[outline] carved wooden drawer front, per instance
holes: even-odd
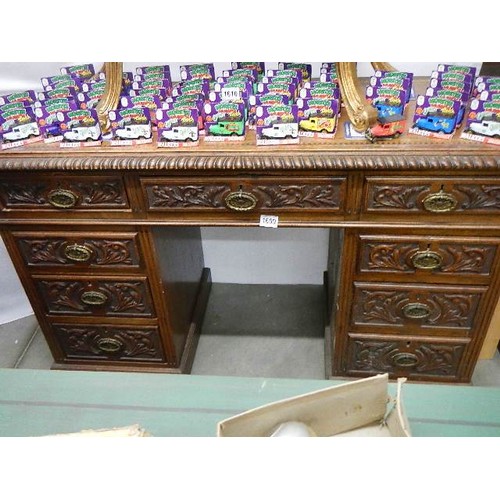
[[[414,380],[441,377],[445,379],[456,379],[461,361],[467,346],[466,342],[455,341],[451,342],[437,340],[423,341],[411,339],[384,338],[351,334],[349,338],[347,364],[347,374],[353,376],[365,376],[369,374],[383,373],[387,372],[394,377],[407,376]]]
[[[487,287],[470,287],[423,285],[404,285],[386,284],[354,283],[354,292],[351,322],[352,327],[363,329],[379,327],[382,333],[398,333],[407,334],[411,332],[434,335],[445,331],[447,335],[467,335],[473,325],[478,307]]]
[[[159,335],[156,327],[134,327],[120,326],[53,324],[54,334],[67,359],[107,360],[116,361],[142,361],[159,362],[164,360]]]
[[[143,178],[141,181],[147,202],[147,209],[154,211],[177,210],[216,210],[237,212],[250,212],[254,210],[264,209],[268,212],[275,210],[283,211],[306,210],[336,212],[342,211],[344,206],[346,178],[325,178],[302,178],[298,179],[282,178],[244,178],[231,180],[227,178],[212,178],[208,180],[165,179]]]
[[[17,177],[16,179],[0,178],[0,201],[3,210],[23,210],[40,209],[64,211],[79,210],[121,210],[129,208],[129,202],[122,179],[114,176],[92,176],[86,177],[61,175],[57,177],[46,176],[32,176],[26,179]]]
[[[136,277],[125,279],[109,278],[80,277],[73,279],[60,279],[35,275],[34,280],[44,302],[48,314],[67,315],[83,315],[121,317],[154,317],[154,311],[146,278]]]
[[[138,237],[138,233],[86,233],[80,232],[76,233],[68,232],[62,233],[20,232],[14,232],[13,235],[20,252],[26,264],[31,267],[63,266],[73,268],[77,267],[84,268],[138,268],[140,264]]]
[[[415,275],[424,280],[426,275],[445,276],[456,276],[489,277],[497,250],[498,240],[493,239],[463,238],[427,238],[420,236],[383,236],[359,235],[358,272],[363,274],[372,273]]]
[[[442,215],[457,213],[468,214],[498,214],[500,210],[500,181],[492,178],[420,178],[416,177],[403,179],[399,178],[390,178],[368,177],[365,186],[364,211],[369,212],[405,213],[411,212]]]

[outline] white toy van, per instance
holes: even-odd
[[[35,136],[39,136],[40,132],[38,127],[36,123],[30,122],[32,123],[21,124],[14,127],[7,132],[3,133],[3,139],[5,142],[18,141],[26,139]]]
[[[130,124],[120,128],[116,129],[115,136],[120,139],[141,139],[139,138],[148,139],[151,137],[151,128],[150,124]]]
[[[65,140],[72,141],[79,141],[98,140],[100,136],[100,131],[99,127],[96,123],[95,125],[89,127],[83,126],[76,126],[65,132],[63,136]]]
[[[163,140],[176,141],[194,141],[198,140],[198,129],[196,126],[192,127],[185,127],[177,126],[167,130],[162,131],[161,136]]]
[[[298,123],[278,123],[270,127],[262,129],[261,133],[263,137],[271,138],[282,139],[289,137],[296,138],[298,137]]]
[[[485,136],[492,137],[500,138],[500,121],[488,120],[484,120],[478,123],[474,122],[470,123],[469,127],[472,132]]]

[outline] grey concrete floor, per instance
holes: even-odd
[[[324,301],[322,286],[238,285],[214,284],[212,290],[199,343],[192,370],[192,374],[209,375],[317,379],[325,379],[323,313]],[[33,369],[50,369],[53,361],[51,354],[34,316],[30,316],[0,326],[0,368]],[[500,355],[497,351],[493,359],[478,361],[471,383],[478,386],[500,386]]]

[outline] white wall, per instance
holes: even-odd
[[[246,229],[202,228],[203,244],[206,265],[212,269],[212,277],[215,282],[254,283],[273,283],[280,284],[289,283],[318,284],[322,283],[322,274],[326,267],[327,253],[328,231],[321,229],[281,229],[277,230],[258,228]],[[41,90],[40,78],[58,74],[60,67],[78,63],[78,62],[5,62],[0,64],[0,96],[11,92],[32,89]],[[0,324],[31,314],[31,309],[2,242],[0,242]],[[392,62],[400,71],[410,71],[419,76],[427,76],[436,66],[437,62],[425,63],[414,63]],[[369,63],[358,63],[358,73],[362,76],[372,75],[372,69]],[[134,71],[137,66],[162,63],[156,62],[128,62],[124,64],[125,71]],[[173,79],[178,79],[180,62],[170,62]],[[481,67],[479,62],[467,62],[438,61],[440,62]],[[230,67],[230,62],[215,63],[217,73]],[[313,75],[316,76],[320,63],[313,63]],[[277,62],[265,64],[269,68],[277,68]],[[97,69],[102,63],[94,62]]]

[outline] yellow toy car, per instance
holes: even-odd
[[[314,116],[299,122],[299,127],[303,130],[313,132],[330,133],[334,132],[336,123],[336,117],[324,117]]]

